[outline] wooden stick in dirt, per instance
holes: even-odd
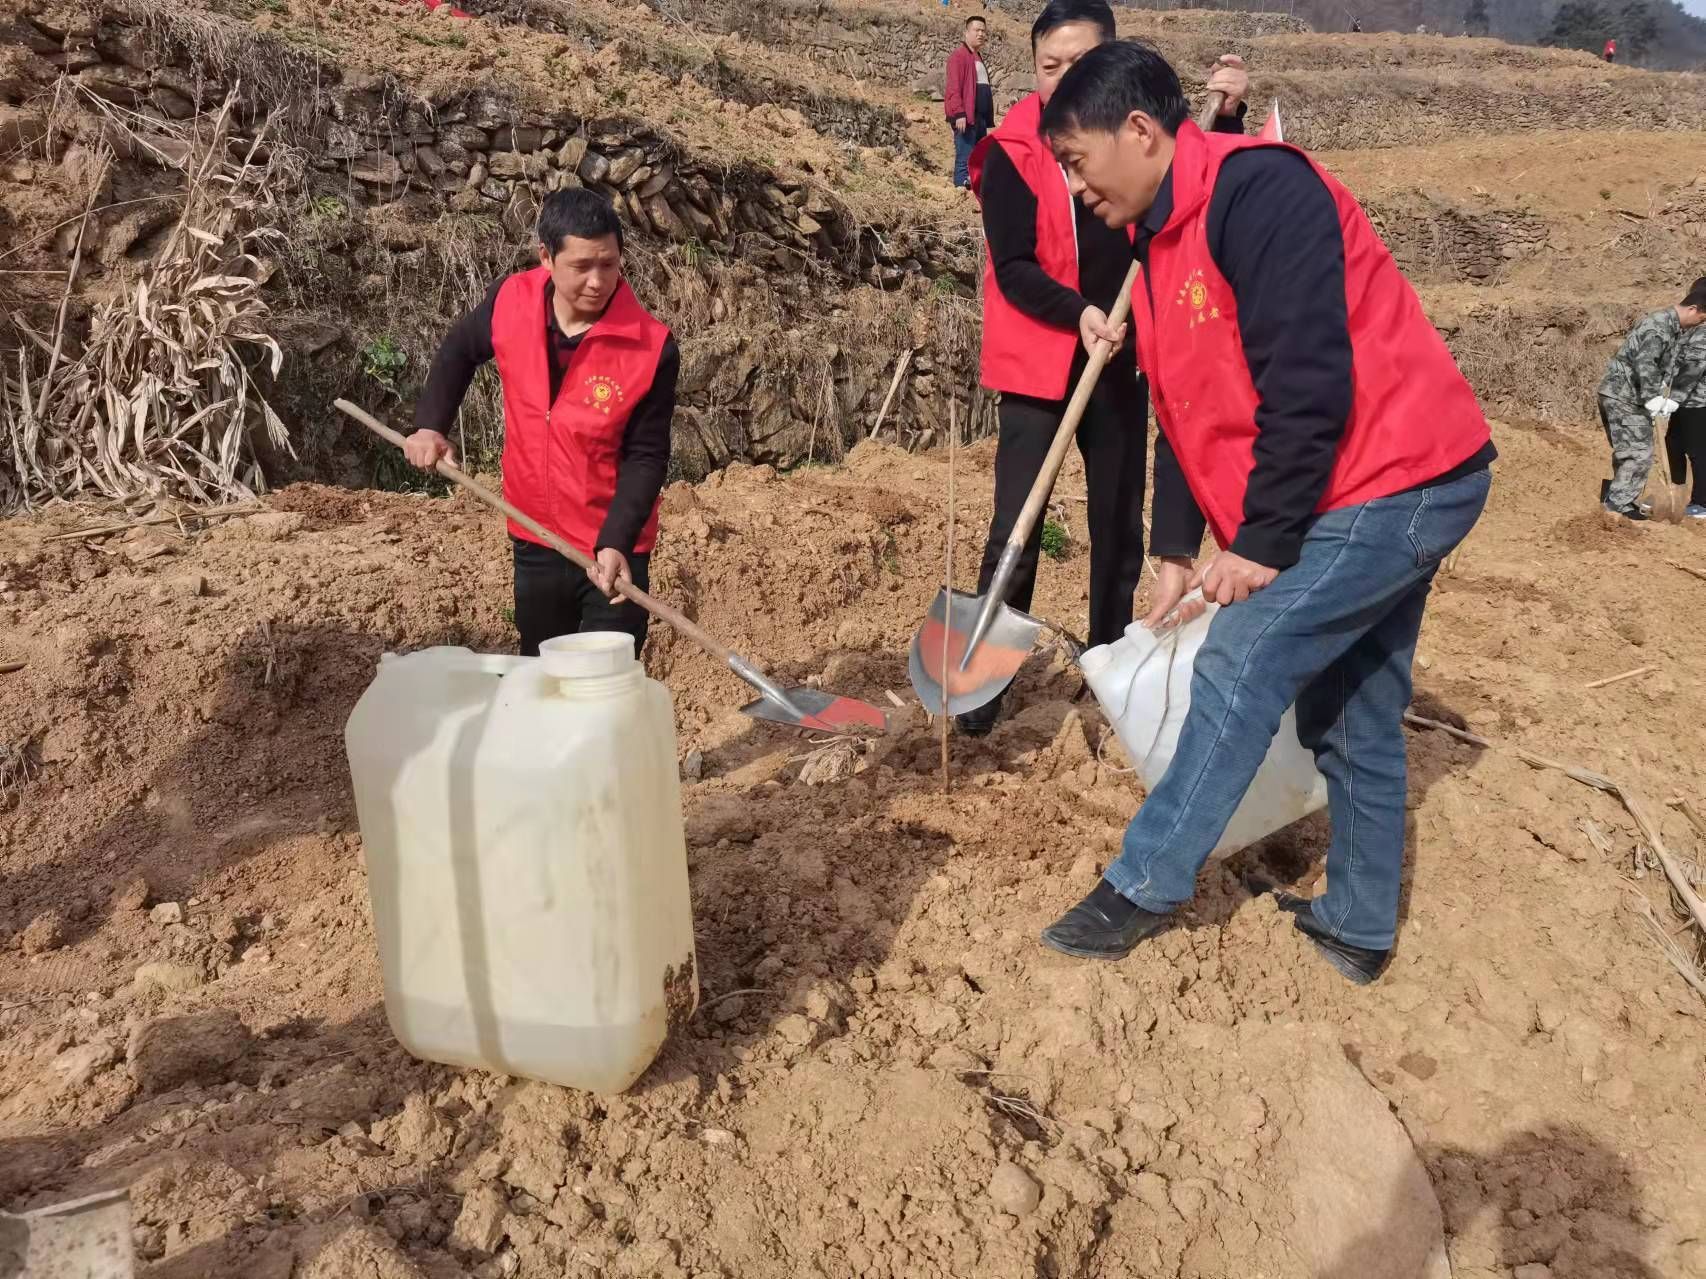
[[[1706,582],[1706,570],[1687,565],[1674,560],[1666,561],[1673,567],[1702,580]]]
[[[1706,822],[1687,800],[1679,798],[1670,801],[1669,806],[1676,808],[1685,816],[1702,839],[1706,839]]]
[[[223,508],[193,508],[185,511],[159,514],[123,522],[77,529],[48,536],[42,541],[53,541],[94,538],[146,526],[178,522],[184,518],[203,519],[223,519],[260,513],[267,509],[257,503]]]
[[[955,453],[958,430],[956,402],[950,398],[949,409],[947,520],[947,540],[945,578],[945,589],[951,597],[953,586],[953,556],[955,536]],[[944,697],[940,729],[941,764],[943,793],[948,794],[951,790],[949,751],[950,718]],[[950,627],[943,626],[943,640],[942,671],[948,671]]]
[[[1604,687],[1654,671],[1657,667],[1648,665],[1609,677],[1588,683],[1583,687],[1590,690]]]
[[[0,674],[11,674],[25,669],[27,663],[20,660],[18,661],[0,661]]]
[[[868,438],[875,439],[879,433],[891,404],[914,354],[912,348],[908,348],[898,360],[890,385],[881,404],[875,423]]]
[[[1562,772],[1583,784],[1610,794],[1617,798],[1627,810],[1660,864],[1673,890],[1702,932],[1706,934],[1706,902],[1701,899],[1664,841],[1644,802],[1639,796],[1603,774],[1541,756],[1520,747],[1501,746],[1481,736],[1438,721],[1405,712],[1405,722],[1415,726],[1444,732],[1451,736],[1484,748],[1505,750],[1533,766]]]

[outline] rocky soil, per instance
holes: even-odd
[[[1121,965],[1077,964],[1040,950],[1034,934],[1091,882],[1141,797],[1072,668],[1043,652],[1021,674],[1012,717],[987,741],[954,743],[955,790],[940,794],[934,737],[917,710],[831,769],[809,739],[738,715],[743,686],[661,633],[649,661],[677,696],[703,999],[698,1016],[630,1095],[612,1100],[407,1060],[386,1031],[340,729],[382,651],[448,642],[505,650],[508,585],[502,529],[468,502],[294,486],[248,517],[49,541],[91,521],[74,511],[0,526],[0,615],[5,641],[0,740],[11,744],[0,822],[0,934],[13,948],[0,981],[0,1200],[16,1210],[107,1185],[130,1185],[149,1276],[308,1275],[1435,1275],[1524,1279],[1705,1274],[1702,1002],[1665,962],[1641,903],[1678,925],[1621,807],[1568,779],[1430,732],[1412,735],[1412,870],[1397,959],[1378,986],[1349,988],[1238,877],[1254,868],[1307,889],[1317,878],[1326,830],[1305,822],[1211,871],[1180,926]],[[1702,808],[1706,747],[1690,647],[1706,544],[1693,528],[1605,531],[1586,512],[1602,451],[1574,433],[1501,422],[1494,506],[1433,603],[1418,660],[1418,710],[1610,774],[1650,796],[1679,855],[1706,853],[1675,797]],[[736,467],[667,494],[659,589],[782,672],[880,701],[906,691],[904,644],[941,576],[944,458],[866,444],[833,471]],[[1079,541],[1044,571],[1038,611],[1081,630],[1086,555]],[[988,511],[988,445],[961,454],[958,562],[967,564]],[[1063,478],[1057,512],[1081,540],[1080,474]],[[1594,691],[1584,685],[1640,665],[1654,670]]]

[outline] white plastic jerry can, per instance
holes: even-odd
[[[1173,758],[1190,703],[1190,687],[1195,657],[1205,639],[1218,606],[1210,604],[1204,614],[1188,623],[1157,634],[1135,621],[1118,641],[1086,650],[1079,659],[1080,668],[1147,788],[1153,789],[1164,775]],[[1294,708],[1287,709],[1266,757],[1211,855],[1223,858],[1327,805],[1326,785],[1311,753],[1299,742]]]
[[[389,1023],[404,1048],[423,1059],[523,1076],[598,1093],[619,1093],[637,1080],[697,1006],[698,986],[671,696],[665,686],[646,677],[627,634],[584,633],[547,641],[539,658],[485,656],[447,646],[386,658],[347,722],[346,743],[362,836]]]

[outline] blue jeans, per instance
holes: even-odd
[[[983,126],[968,121],[967,128],[962,132],[954,129],[954,142],[955,152],[953,181],[956,187],[967,187],[969,183],[969,159],[974,148],[987,132]]]
[[[1128,828],[1120,854],[1104,876],[1127,900],[1156,913],[1170,913],[1193,895],[1196,878],[1261,765],[1286,709],[1296,702],[1299,737],[1313,752],[1327,784],[1332,831],[1326,866],[1328,891],[1313,902],[1316,919],[1345,943],[1376,950],[1390,949],[1395,936],[1404,848],[1407,775],[1402,716],[1410,700],[1412,663],[1428,593],[1440,561],[1470,532],[1487,500],[1491,475],[1484,469],[1457,480],[1325,513],[1308,530],[1298,562],[1249,599],[1217,611],[1193,668],[1190,706],[1173,761]]]

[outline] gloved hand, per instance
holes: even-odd
[[[1679,407],[1679,402],[1660,395],[1646,402],[1645,407],[1654,417],[1670,417]]]

